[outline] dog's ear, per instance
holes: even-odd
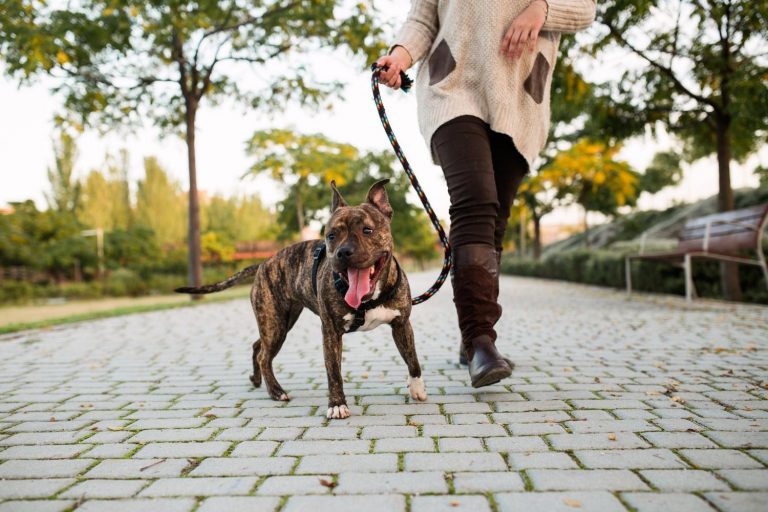
[[[332,204],[331,212],[333,212],[340,207],[344,207],[348,205],[341,195],[339,191],[336,186],[335,180],[332,180],[330,184],[333,191]]]
[[[387,193],[385,188],[385,184],[389,183],[389,179],[383,179],[373,184],[369,190],[366,200],[380,211],[386,216],[391,219],[393,215],[393,210],[389,202]]]

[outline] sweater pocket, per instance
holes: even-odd
[[[431,55],[428,62],[429,70],[429,85],[433,85],[441,81],[451,73],[456,68],[456,62],[445,39],[442,39]]]
[[[534,62],[531,72],[524,82],[524,89],[538,105],[543,101],[545,87],[550,65],[541,52],[539,52]]]

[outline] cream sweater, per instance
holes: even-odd
[[[412,0],[412,7],[404,25],[396,37],[394,45],[404,46],[415,63],[425,58],[418,70],[415,82],[419,125],[428,147],[436,129],[449,120],[462,115],[473,115],[486,121],[494,131],[508,134],[530,166],[546,143],[550,119],[550,88],[561,32],[576,32],[589,26],[595,18],[595,0],[548,0],[548,15],[534,52],[524,51],[520,58],[512,60],[498,53],[501,41],[512,21],[530,4],[531,0]],[[433,152],[433,160],[439,164]]]

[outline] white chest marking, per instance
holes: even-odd
[[[375,328],[382,324],[387,324],[400,315],[400,311],[395,309],[386,308],[383,306],[379,306],[365,312],[365,319],[364,324],[357,329],[357,331],[367,331]],[[348,332],[354,319],[354,315],[352,313],[348,313],[342,318],[346,321],[345,330]]]

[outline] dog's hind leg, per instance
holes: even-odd
[[[401,356],[407,365],[409,376],[407,380],[407,385],[411,398],[417,400],[422,401],[426,400],[427,396],[425,385],[421,375],[421,369],[416,352],[413,333],[411,325],[407,318],[399,321],[391,323],[393,338]]]
[[[254,387],[259,388],[261,385],[262,380],[261,373],[258,362],[258,357],[261,345],[260,339],[253,342],[253,353],[252,357],[253,373],[250,377],[250,380],[254,386]]]
[[[273,361],[279,352],[291,327],[295,324],[302,310],[301,306],[291,306],[287,312],[274,311],[270,313],[262,311],[257,312],[258,323],[261,336],[258,351],[254,351],[255,363],[264,381],[268,393],[273,399],[283,401],[289,400],[288,396],[276,379],[273,368]]]

